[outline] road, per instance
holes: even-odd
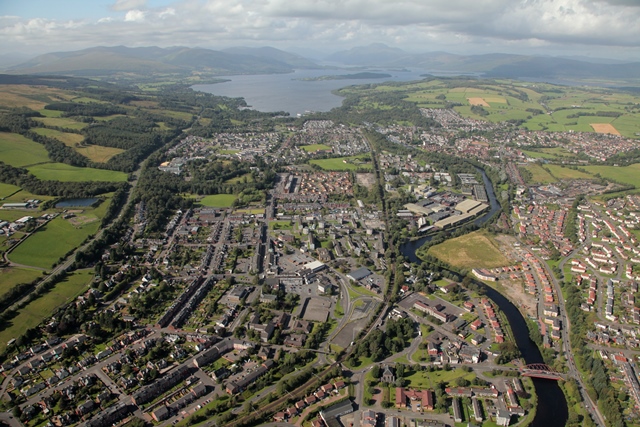
[[[605,427],[606,425],[605,421],[597,406],[588,394],[582,377],[575,364],[574,358],[569,338],[570,334],[571,326],[567,313],[561,288],[556,277],[549,269],[547,263],[542,260],[538,259],[543,267],[546,271],[554,287],[554,291],[558,297],[558,305],[561,319],[564,327],[561,333],[562,341],[562,350],[567,359],[567,364],[569,371],[569,376],[574,378],[578,382],[579,390],[588,413],[591,415],[598,426]],[[570,257],[565,257],[565,261]]]

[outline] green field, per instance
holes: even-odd
[[[323,144],[309,144],[311,145],[306,145],[300,146],[301,149],[307,152],[315,152],[320,151],[331,150],[331,147],[327,145]]]
[[[86,123],[78,122],[69,118],[63,118],[58,116],[62,113],[60,111],[50,110],[43,110],[40,112],[47,111],[47,117],[39,118],[35,118],[35,120],[40,122],[47,126],[63,128],[74,130],[80,130],[84,128],[89,125]],[[60,113],[56,115],[52,113]]]
[[[31,173],[41,180],[54,180],[66,182],[98,181],[119,182],[123,182],[127,180],[127,174],[122,172],[90,168],[82,168],[60,163],[48,163],[27,168]]]
[[[213,195],[205,196],[199,203],[204,206],[209,207],[215,207],[222,208],[231,207],[233,203],[236,199],[236,196],[231,194],[219,194]]]
[[[436,257],[444,261],[453,266],[463,268],[491,268],[509,265],[509,260],[503,255],[494,239],[484,231],[477,231],[460,237],[448,240],[438,245],[429,248],[428,254]]]
[[[63,132],[57,130],[45,128],[35,128],[34,130],[37,134],[45,136],[56,139],[62,142],[67,146],[74,147],[80,143],[84,140],[84,136],[80,134],[73,133]]]
[[[69,220],[65,220],[60,216],[51,221],[44,227],[29,237],[12,252],[9,255],[10,260],[19,264],[43,268],[50,268],[52,264],[56,262],[69,251],[79,246],[86,237],[96,232],[99,228],[100,222],[96,220],[79,228],[74,227]]]
[[[0,183],[0,200],[3,200],[4,198],[9,196],[15,193],[20,190],[20,188],[16,186],[9,184]]]
[[[373,167],[369,161],[369,155],[361,155],[357,156],[336,158],[324,159],[314,159],[309,161],[310,164],[315,164],[324,170],[339,171],[345,171],[361,169],[365,169],[369,170]]]
[[[0,270],[0,276],[3,278],[0,282],[0,297],[6,293],[16,285],[31,282],[42,275],[42,271],[23,268],[5,268]]]
[[[23,334],[28,329],[36,327],[44,318],[51,316],[56,309],[68,302],[86,289],[86,285],[90,282],[94,275],[93,269],[85,269],[76,271],[43,296],[33,301],[19,311],[19,314],[4,325],[4,329],[0,333],[0,352],[4,351],[6,344],[10,339],[15,338]]]
[[[584,166],[583,169],[593,174],[600,174],[602,177],[610,179],[620,183],[624,183],[632,185],[640,189],[640,162],[626,167],[606,166]]]
[[[432,389],[436,387],[438,383],[443,382],[450,386],[456,386],[454,381],[458,378],[464,378],[469,381],[471,381],[477,376],[472,372],[465,372],[462,368],[448,371],[442,370],[430,372],[422,371],[418,371],[410,376],[405,378],[409,381],[411,386],[423,389]]]
[[[116,155],[124,152],[125,150],[113,147],[107,147],[96,145],[84,145],[86,146],[75,147],[76,151],[80,154],[95,162],[101,163],[105,163],[111,158]]]
[[[243,183],[249,183],[254,181],[253,177],[251,173],[248,173],[241,176],[236,177],[225,181],[226,184]]]
[[[560,180],[569,179],[593,179],[593,176],[587,173],[581,171],[568,168],[558,165],[546,165],[546,167],[550,172],[553,176]]]
[[[359,109],[393,110],[393,101],[400,100],[415,103],[418,107],[431,108],[445,108],[449,102],[454,104],[454,109],[464,116],[492,122],[501,122],[509,120],[521,121],[521,126],[530,130],[569,131],[595,132],[590,124],[599,123],[610,123],[625,137],[638,138],[640,131],[640,113],[637,108],[629,108],[629,105],[640,104],[640,97],[606,88],[579,86],[561,86],[544,83],[531,83],[509,80],[499,80],[495,81],[452,77],[453,78],[436,78],[424,81],[390,85],[386,84],[347,87],[339,90],[342,96],[357,95]],[[472,100],[474,104],[482,105],[482,110],[471,109]]]
[[[539,183],[544,184],[557,182],[557,179],[544,169],[541,165],[537,164],[530,164],[525,167],[532,174],[531,183]]]
[[[44,146],[20,135],[15,133],[0,132],[0,158],[3,162],[12,166],[18,167],[50,161],[48,154]]]

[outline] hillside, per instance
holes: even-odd
[[[117,73],[163,73],[190,74],[194,72],[205,72],[215,75],[275,73],[289,72],[301,66],[310,68],[317,67],[314,63],[299,56],[272,48],[250,49],[233,49],[225,51],[218,51],[209,49],[181,47],[162,48],[156,47],[130,48],[122,46],[110,47],[101,46],[72,52],[58,52],[41,55],[30,60],[9,68],[9,73],[22,74],[59,74],[82,75],[107,75]]]

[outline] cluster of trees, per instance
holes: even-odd
[[[63,117],[83,116],[96,117],[101,117],[119,114],[126,114],[126,109],[109,103],[98,103],[94,102],[86,103],[62,102],[47,104],[44,108],[48,110],[61,111]]]
[[[572,205],[571,209],[570,209],[566,219],[565,236],[575,245],[578,241],[578,230],[577,215],[578,211],[577,208],[584,199],[584,195],[579,195],[576,199]]]
[[[365,339],[360,341],[347,360],[351,366],[357,366],[359,357],[365,357],[370,358],[374,361],[379,361],[392,354],[402,351],[411,340],[415,334],[415,330],[413,320],[406,318],[407,319],[391,320],[387,323],[386,332],[379,329],[373,329]]]
[[[589,372],[587,383],[594,394],[601,411],[612,427],[624,427],[626,424],[618,396],[610,382],[605,365],[600,358],[594,357],[594,351],[588,347],[586,336],[592,322],[588,322],[585,312],[581,310],[582,296],[579,288],[569,283],[563,283],[563,292],[566,298],[565,307],[571,323],[570,340],[574,355],[574,359],[579,368],[584,372]]]
[[[623,115],[623,113],[614,111],[606,111],[586,112],[581,111],[576,113],[565,116],[568,118],[578,118],[584,116],[588,116],[609,117],[615,117],[615,118],[619,117]]]

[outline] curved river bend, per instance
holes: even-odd
[[[533,427],[564,427],[568,418],[568,411],[566,399],[562,391],[556,381],[532,378],[538,401],[536,415],[531,425]],[[491,287],[483,285],[487,296],[502,310],[509,322],[517,344],[527,364],[538,363],[545,363],[537,346],[529,338],[529,332],[525,320],[520,312],[507,298]],[[473,222],[477,225],[481,225],[490,219],[500,206],[496,199],[491,183],[482,169],[478,169],[482,175],[491,206],[491,210]],[[422,246],[426,241],[430,240],[432,236],[426,236],[421,239],[404,243],[400,248],[401,254],[411,262],[420,264],[421,260],[416,255],[416,250]]]

